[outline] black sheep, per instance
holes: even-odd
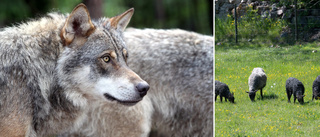
[[[294,100],[294,104],[297,98],[299,100],[297,101],[301,104],[305,103],[304,102],[303,97],[305,96],[304,93],[305,89],[303,83],[298,80],[298,79],[291,77],[286,80],[286,90],[288,98],[288,102],[290,102],[291,95],[293,94]]]
[[[223,97],[225,97],[225,101],[227,102],[227,98],[230,102],[234,103],[235,98],[234,97],[233,93],[230,93],[229,87],[226,84],[216,80],[215,83],[215,100],[217,100],[217,96],[220,95],[220,99],[222,103]]]
[[[316,76],[318,77],[314,80],[312,88],[313,93],[312,98],[312,100],[314,100],[314,97],[317,101],[320,97],[320,75],[318,76]]]

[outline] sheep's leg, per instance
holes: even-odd
[[[227,102],[227,97],[225,97],[225,102]]]
[[[315,97],[313,93],[312,97],[312,101],[313,101]]]
[[[222,103],[223,99],[223,98],[220,94],[220,100]]]
[[[294,94],[293,98],[294,96],[294,104],[296,100],[296,96]]]
[[[263,93],[261,88],[260,91],[260,92],[262,100],[263,100]]]
[[[215,102],[217,99],[218,94],[215,94]]]
[[[290,104],[290,99],[292,94],[289,92],[287,92],[288,101]]]

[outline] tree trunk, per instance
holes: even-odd
[[[163,1],[161,0],[155,0],[155,4],[156,10],[155,8],[156,12],[156,16],[159,21],[160,25],[159,23],[160,28],[161,26],[162,28],[165,21],[165,10],[163,6]]]
[[[214,20],[213,15],[214,17],[213,12],[213,0],[208,0],[208,4],[209,8],[208,6],[209,20],[211,30],[211,34],[213,34],[214,29],[213,31],[214,28],[213,23],[213,18]]]
[[[89,11],[91,19],[97,19],[101,17],[102,17],[102,7],[103,3],[102,0],[83,0],[83,2],[87,7]]]

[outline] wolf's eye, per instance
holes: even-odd
[[[106,61],[106,63],[110,61],[110,57],[109,56],[105,56],[102,58],[105,63]]]

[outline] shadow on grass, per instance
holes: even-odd
[[[229,101],[225,102],[226,101],[220,102],[220,99],[219,101],[215,101],[215,103],[221,103],[221,104],[225,103],[236,104],[236,102],[233,103]]]
[[[316,105],[317,103],[311,100],[307,101],[306,101],[302,104],[297,101],[299,100],[296,100],[295,104],[293,100],[289,101],[291,102],[286,101],[288,102],[287,103],[292,104],[296,105],[294,104],[305,105],[309,105],[307,104],[312,105]]]
[[[305,101],[303,105],[306,105],[312,102],[313,101],[307,101],[306,103]]]
[[[263,95],[263,100],[268,99],[269,100],[274,99],[278,99],[278,96],[275,94],[269,94],[267,95]],[[259,95],[258,100],[262,100],[261,95],[260,97]]]

